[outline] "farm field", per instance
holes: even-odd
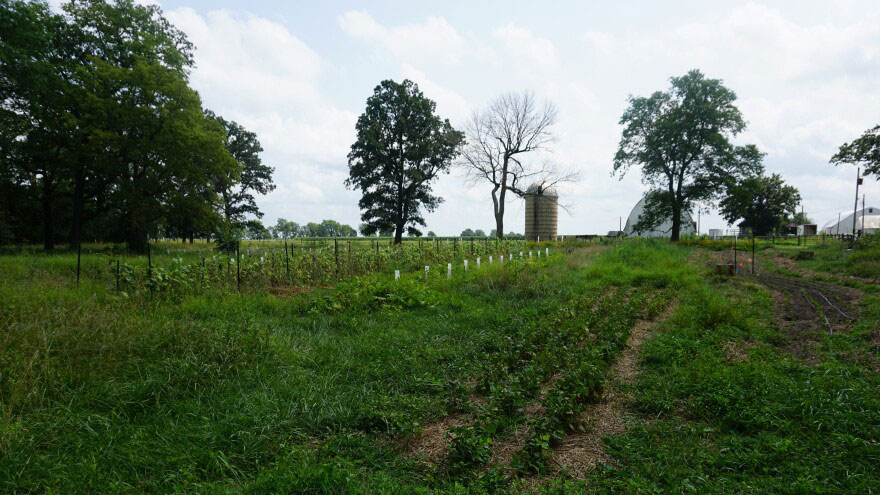
[[[675,245],[661,241],[632,240],[616,243],[550,245],[550,255],[457,270],[448,279],[442,267],[420,272],[421,259],[409,261],[399,281],[392,276],[393,265],[300,285],[301,290],[273,291],[275,284],[252,283],[240,291],[229,283],[167,285],[151,294],[142,280],[119,292],[111,275],[84,277],[79,287],[70,278],[71,255],[0,254],[0,491],[11,493],[418,493],[877,493],[880,487],[880,287],[871,280],[871,249],[848,255],[837,245],[815,247],[815,260],[794,260],[798,246],[759,245],[755,275],[720,278],[713,271],[721,245]],[[539,246],[524,244],[502,251],[537,250]],[[446,266],[446,254],[430,261]],[[200,266],[199,256],[185,266]]]

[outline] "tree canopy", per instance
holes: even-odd
[[[779,174],[768,176],[762,175],[748,178],[728,187],[726,196],[719,203],[721,216],[730,223],[739,221],[738,226],[744,229],[748,229],[755,235],[768,235],[778,230],[786,224],[791,215],[795,215],[797,206],[801,200],[800,194],[795,187],[785,184]]]
[[[259,216],[248,190],[263,193],[270,190],[271,169],[249,166],[260,150],[256,138],[237,127],[231,137],[225,121],[205,112],[198,94],[189,87],[189,72],[193,65],[192,46],[183,33],[168,22],[157,5],[141,5],[131,0],[69,2],[56,14],[45,3],[13,0],[0,3],[0,157],[4,165],[0,174],[0,218],[17,219],[7,224],[15,239],[25,241],[40,239],[50,250],[63,235],[74,248],[85,238],[127,242],[131,250],[144,250],[148,236],[171,235],[186,237],[213,232],[224,220],[221,192],[233,190],[245,195],[234,199],[241,213]],[[233,146],[240,134],[253,141],[249,154],[239,154]]]
[[[432,183],[443,173],[448,172],[463,140],[463,134],[452,127],[448,120],[442,119],[435,114],[435,103],[424,96],[415,83],[407,79],[400,83],[386,79],[376,86],[373,95],[368,98],[365,112],[359,117],[356,125],[357,137],[348,156],[349,176],[346,182],[346,187],[361,189],[362,195],[359,205],[362,211],[361,219],[366,226],[362,233],[366,235],[394,230],[394,243],[401,242],[403,234],[416,235],[421,231],[416,227],[426,225],[421,210],[432,211],[444,200],[432,193]]]
[[[835,164],[845,163],[863,166],[865,175],[876,175],[880,180],[880,124],[866,131],[862,136],[851,142],[843,144],[835,155],[831,158],[831,162]]]
[[[619,121],[625,127],[614,159],[613,172],[622,178],[634,165],[641,168],[642,180],[649,188],[646,198],[645,213],[637,224],[648,231],[668,218],[672,219],[671,240],[678,240],[681,226],[682,211],[689,211],[699,203],[707,203],[720,199],[726,185],[761,172],[761,154],[754,145],[734,146],[729,140],[745,128],[745,122],[739,110],[735,105],[736,95],[717,79],[708,79],[699,70],[692,70],[683,76],[670,78],[671,86],[668,90],[655,92],[650,97],[629,97],[629,105]]]

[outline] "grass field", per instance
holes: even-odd
[[[547,258],[456,272],[450,280],[443,273],[367,274],[322,288],[280,295],[259,291],[207,290],[187,292],[177,298],[123,297],[102,281],[73,285],[44,257],[35,261],[22,254],[0,256],[0,490],[11,493],[441,493],[877,493],[880,487],[880,294],[867,280],[852,289],[852,320],[842,321],[828,333],[819,323],[795,334],[782,318],[788,297],[755,277],[716,278],[706,249],[658,242],[629,241],[611,245],[558,248]],[[786,246],[767,249],[767,269],[811,271],[790,278],[846,273],[835,263],[776,266],[791,254]],[[809,354],[790,352],[797,338],[810,341]],[[600,411],[613,411],[611,427]]]

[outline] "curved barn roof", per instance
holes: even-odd
[[[857,210],[855,215],[856,221],[856,230],[861,230],[863,223],[863,215],[864,217],[864,230],[869,233],[880,230],[880,208],[870,206],[860,210]],[[851,213],[839,220],[836,218],[831,219],[823,226],[822,231],[827,234],[850,234],[853,230],[853,214]]]
[[[636,204],[629,215],[624,228],[625,235],[634,235],[642,237],[671,237],[672,221],[671,217],[665,220],[653,230],[645,232],[636,233],[633,228],[639,217],[643,214],[645,205],[645,197],[642,197]],[[696,233],[690,213],[686,211],[682,211],[682,216],[680,230],[681,235]]]

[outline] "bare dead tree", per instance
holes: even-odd
[[[460,162],[471,184],[487,182],[492,186],[491,192],[498,239],[503,237],[505,206],[508,192],[520,198],[529,195],[527,188],[529,182],[540,182],[545,189],[561,182],[576,181],[577,173],[561,170],[550,162],[530,163],[527,154],[540,151],[550,151],[549,147],[556,139],[549,129],[556,123],[557,108],[549,101],[539,107],[532,92],[505,93],[494,100],[484,112],[475,111],[465,128],[467,141],[461,156]]]

